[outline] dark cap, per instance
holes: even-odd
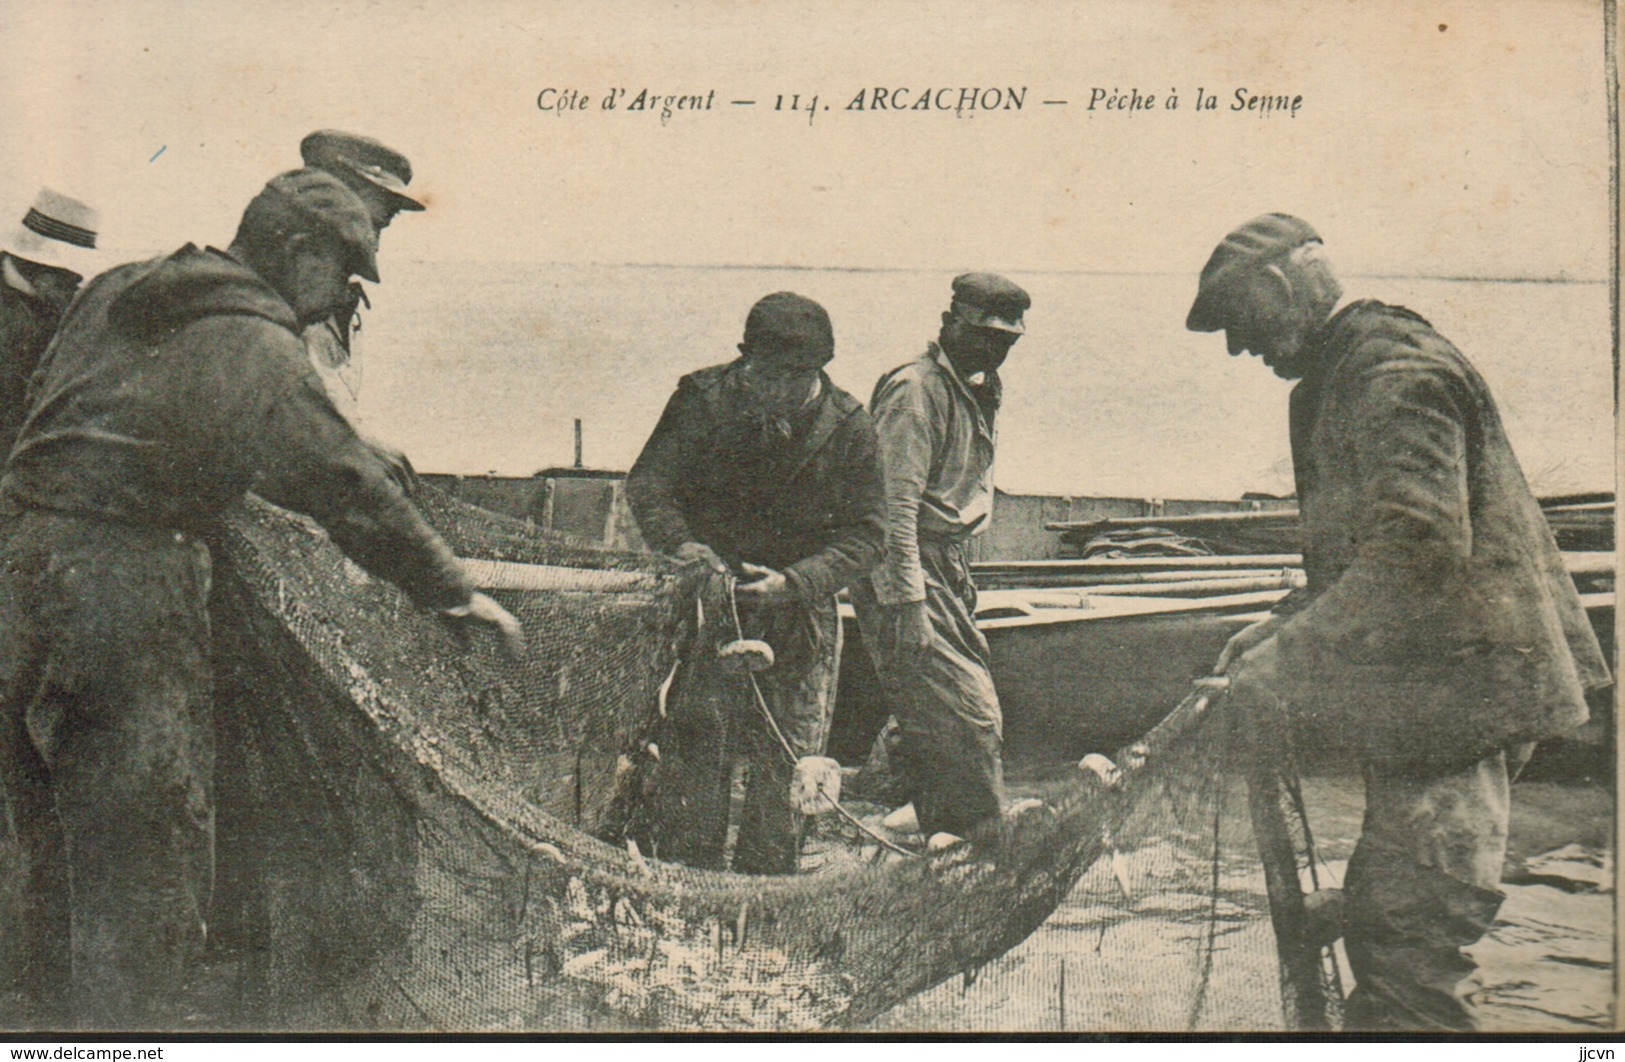
[[[956,278],[952,285],[953,294],[952,309],[965,322],[974,326],[996,329],[1017,334],[1024,333],[1023,315],[1031,304],[1030,296],[1021,288],[1004,277],[989,273],[967,273]]]
[[[752,307],[747,317],[742,345],[751,353],[761,356],[823,365],[832,358],[834,342],[830,318],[822,306],[815,301],[785,290],[765,296]]]
[[[1237,280],[1247,275],[1251,268],[1292,252],[1305,244],[1322,242],[1317,232],[1303,220],[1285,214],[1271,213],[1256,217],[1229,233],[1213,252],[1201,273],[1198,294],[1188,314],[1186,325],[1189,331],[1210,332],[1224,328],[1227,302]]]
[[[396,209],[406,211],[420,211],[425,209],[423,204],[407,195],[406,190],[412,179],[412,167],[405,156],[372,138],[336,130],[320,130],[307,135],[300,145],[301,156],[306,166],[329,172],[355,187],[354,180],[364,180],[388,193]]]
[[[376,283],[379,279],[376,255],[377,235],[365,206],[355,194],[334,176],[316,169],[300,169],[281,174],[271,180],[249,205],[244,216],[244,226],[285,234],[300,232],[316,233],[337,239],[350,253],[348,264],[351,272]]]

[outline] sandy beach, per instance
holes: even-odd
[[[1153,852],[1126,853],[1121,867],[1136,895],[1125,899],[1109,860],[1098,863],[1042,928],[966,984],[956,979],[905,1003],[873,1023],[874,1030],[1176,1032],[1188,1029],[1194,1005],[1197,1028],[1207,1031],[1280,1030],[1282,1025],[1263,879],[1250,859],[1245,828],[1227,829],[1227,855],[1217,904],[1193,888],[1155,889],[1135,864],[1156,862]],[[1507,895],[1493,930],[1471,950],[1480,965],[1482,986],[1475,997],[1485,1032],[1587,1033],[1612,1026],[1614,896],[1608,850],[1613,827],[1611,786],[1596,782],[1529,781],[1515,785],[1511,835],[1503,888]],[[1323,775],[1302,780],[1327,884],[1338,884],[1359,833],[1364,795],[1359,777]],[[1203,959],[1215,923],[1214,957]],[[1354,983],[1340,954],[1344,988]]]

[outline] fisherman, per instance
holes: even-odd
[[[785,875],[797,870],[803,821],[789,803],[793,761],[823,755],[828,738],[842,640],[835,594],[868,571],[879,557],[882,537],[882,499],[874,427],[860,403],[835,386],[823,370],[834,354],[831,320],[821,305],[790,291],[762,297],[748,312],[738,360],[684,376],[627,479],[628,498],[645,542],[683,562],[738,576],[737,599],[743,636],[769,644],[775,663],[754,676],[775,725],[791,747],[783,748],[750,694],[746,705],[723,720],[720,734],[702,718],[672,719],[671,735],[662,742],[657,821],[661,858],[723,870],[732,772],[736,759],[746,758],[749,777],[734,859],[736,872]]]
[[[923,834],[965,837],[1003,811],[1002,714],[990,669],[987,643],[974,622],[976,594],[966,555],[970,539],[985,529],[993,504],[993,462],[1002,385],[997,371],[1024,330],[1023,315],[1030,305],[1029,294],[1006,278],[985,272],[957,276],[938,338],[921,356],[880,378],[872,399],[886,489],[885,557],[867,579],[854,584],[851,595],[876,672],[899,727],[898,766]]]
[[[370,137],[336,130],[320,130],[307,135],[300,143],[300,153],[306,167],[323,170],[339,178],[361,199],[375,230],[381,232],[399,212],[423,211],[426,206],[406,193],[414,174],[409,160],[399,152]]]
[[[32,373],[84,277],[96,271],[97,211],[79,200],[43,187],[21,222],[0,245],[0,461],[11,451],[27,411],[26,390]]]
[[[1367,801],[1363,831],[1345,877],[1343,929],[1357,985],[1348,1002],[1349,1028],[1468,1030],[1476,1025],[1468,1004],[1476,964],[1463,950],[1488,929],[1504,896],[1498,889],[1509,825],[1509,785],[1535,741],[1569,732],[1587,719],[1587,699],[1610,684],[1603,656],[1541,510],[1526,484],[1486,384],[1467,360],[1420,315],[1371,300],[1346,302],[1314,229],[1296,217],[1268,213],[1227,234],[1205,265],[1186,326],[1196,332],[1225,331],[1229,353],[1251,352],[1283,379],[1298,381],[1290,398],[1290,427],[1308,585],[1287,598],[1272,616],[1234,635],[1218,662],[1232,702],[1264,742],[1286,730],[1281,712],[1319,739],[1354,749],[1365,770]]]
[[[307,135],[299,144],[304,166],[328,172],[344,183],[363,202],[375,230],[380,234],[399,212],[424,211],[424,205],[406,193],[412,178],[412,166],[405,156],[373,138],[336,130],[320,130]],[[303,337],[311,360],[338,409],[359,428],[359,381],[352,349],[352,334],[360,329],[360,308],[366,301],[365,291],[359,283],[351,284],[348,304],[327,318],[306,327]],[[418,487],[417,476],[407,456],[398,449],[370,437],[366,441],[401,486],[412,494]]]
[[[472,586],[454,556],[370,455],[311,372],[298,336],[302,324],[325,317],[344,302],[352,273],[376,282],[376,235],[359,200],[329,174],[301,169],[274,178],[246,208],[233,243],[224,251],[187,245],[169,256],[112,269],[89,284],[70,309],[35,379],[32,407],[1,483],[3,566],[0,570],[0,774],[28,865],[20,985],[34,996],[46,1025],[76,1020],[89,1028],[167,1027],[189,961],[200,953],[212,884],[213,807],[208,533],[250,485],[269,500],[311,515],[360,565],[461,626],[495,630],[514,653],[522,637],[515,619]]]

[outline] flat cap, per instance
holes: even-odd
[[[1227,300],[1237,280],[1246,275],[1250,268],[1291,252],[1308,243],[1322,242],[1320,236],[1309,224],[1295,217],[1279,213],[1269,213],[1252,219],[1228,234],[1213,252],[1201,273],[1198,292],[1187,318],[1186,326],[1189,331],[1212,332],[1224,328]]]
[[[834,342],[830,317],[819,303],[793,292],[782,291],[765,296],[753,305],[747,316],[742,345],[752,353],[820,366],[832,359]]]
[[[1017,334],[1024,333],[1023,315],[1031,304],[1030,296],[1021,288],[1004,277],[989,273],[966,273],[955,278],[952,285],[952,309],[961,319],[973,326],[996,329]]]
[[[300,144],[301,156],[306,166],[323,170],[333,174],[348,183],[356,179],[364,180],[388,193],[398,210],[419,211],[426,209],[422,204],[405,193],[412,179],[412,169],[407,157],[373,138],[336,130],[319,130],[306,136]]]
[[[365,206],[351,190],[331,174],[316,169],[299,169],[275,176],[250,204],[244,222],[253,217],[257,224],[279,227],[285,230],[321,233],[337,239],[350,253],[349,268],[354,274],[375,282],[379,280],[376,254],[378,237]]]

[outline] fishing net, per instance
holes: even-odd
[[[1248,734],[1221,701],[1188,726],[1178,725],[1186,703],[1158,729],[1170,731],[1166,746],[1124,781],[1099,829],[1102,852],[1058,910],[1030,940],[982,970],[980,977],[942,986],[894,1009],[876,1024],[880,1029],[938,1028],[956,1030],[1007,1028],[1053,1031],[1224,1031],[1340,1028],[1344,969],[1341,952],[1317,944],[1304,896],[1341,883],[1317,856],[1294,772],[1286,760],[1257,767]],[[1047,785],[1017,778],[1012,790],[1042,793]],[[1259,835],[1275,842],[1268,865],[1260,858]],[[1114,766],[1139,764],[1134,746]],[[1096,756],[1088,763],[1109,770]]]
[[[1275,950],[1234,728],[1206,697],[1193,695],[1144,739],[1093,770],[1039,763],[1018,788],[1043,802],[975,841],[904,858],[843,818],[821,817],[819,844],[844,851],[817,874],[759,878],[669,864],[623,840],[653,776],[649,743],[658,737],[682,637],[692,627],[693,589],[658,557],[598,549],[428,492],[420,504],[488,591],[524,622],[530,643],[523,661],[504,661],[489,638],[469,642],[345,560],[310,523],[254,501],[219,535],[215,609],[219,733],[217,894],[210,929],[215,965],[233,968],[231,997],[213,1023],[253,1028],[467,1030],[794,1030],[919,1023],[935,1027],[1175,1029],[1280,1027],[1283,1013]],[[1001,995],[985,1006],[954,1006],[951,1020],[921,1010],[927,989],[965,993],[978,974]],[[991,966],[1058,909],[1044,945]]]

